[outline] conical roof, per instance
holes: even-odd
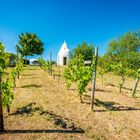
[[[66,42],[65,40],[61,47],[59,51],[58,55],[61,55],[69,52],[69,50]]]

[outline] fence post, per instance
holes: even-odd
[[[52,53],[50,51],[50,76],[52,76]]]
[[[60,65],[58,65],[58,84],[60,80]]]
[[[137,77],[135,81],[134,88],[133,86],[132,93],[132,97],[134,97],[136,91],[137,85],[138,87],[139,77]]]
[[[95,64],[93,73],[92,86],[91,99],[91,110],[93,110],[94,104],[95,88],[96,82],[96,71],[97,67],[98,55],[98,48],[99,47],[95,48]]]
[[[0,74],[0,130],[1,132],[4,131],[4,125],[3,118],[3,114],[2,101],[2,88],[1,90],[2,79],[1,72]]]

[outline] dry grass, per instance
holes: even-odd
[[[6,112],[4,112],[4,120],[6,132],[0,135],[0,140],[49,140],[47,139],[56,140],[103,140],[107,139],[114,140],[138,140],[140,137],[140,98],[132,98],[129,96],[130,92],[129,87],[130,89],[133,82],[130,78],[124,86],[126,87],[121,94],[118,91],[117,83],[118,77],[110,75],[106,75],[104,78],[104,85],[101,84],[101,79],[98,75],[96,93],[95,97],[96,105],[94,106],[95,112],[91,112],[89,103],[90,101],[91,85],[89,84],[87,92],[84,96],[84,103],[82,104],[80,103],[77,91],[74,85],[68,92],[64,82],[61,78],[60,83],[59,83],[42,70],[38,67],[25,67],[23,72],[19,80],[17,80],[17,87],[15,90],[15,99],[12,105],[11,110],[11,115],[8,116]],[[138,88],[138,92],[140,92],[140,85]]]

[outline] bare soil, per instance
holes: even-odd
[[[133,85],[133,80],[128,78],[125,85],[124,84],[123,92],[119,94],[117,84],[119,78],[115,76],[109,75],[104,76],[104,85],[101,84],[101,78],[99,75],[97,78],[97,83],[95,97],[95,102],[94,111],[90,111],[90,105],[91,83],[87,86],[87,93],[83,95],[84,103],[81,104],[79,99],[78,92],[75,85],[69,90],[66,89],[66,85],[61,77],[59,84],[56,76],[54,79],[48,75],[48,73],[44,72],[40,67],[29,66],[24,68],[24,70],[21,75],[19,80],[17,78],[17,86],[14,91],[15,97],[14,101],[12,105],[10,116],[4,109],[4,116],[5,132],[0,134],[0,140],[140,140],[140,98],[132,98],[130,95],[131,89]],[[140,94],[140,84],[136,93]]]

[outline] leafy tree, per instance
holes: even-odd
[[[135,52],[139,52],[140,50],[140,33],[138,32],[129,32],[125,34],[116,40],[112,40],[109,44],[109,48],[108,46],[106,55],[107,56],[109,61],[107,61],[111,63],[115,61],[116,62],[121,62],[119,61],[123,62],[124,67],[125,66],[130,64],[126,63],[128,60],[129,59],[133,58],[133,53]]]
[[[140,32],[128,32],[119,38],[115,40],[113,40],[109,43],[109,47],[107,48],[107,52],[104,57],[105,61],[109,64],[107,65],[112,67],[111,70],[116,74],[120,76],[121,76],[122,82],[120,85],[120,92],[125,80],[125,76],[130,76],[130,72],[129,75],[128,74],[128,69],[130,69],[136,71],[139,69],[140,65]]]
[[[126,60],[126,66],[130,69],[136,70],[137,71],[140,67],[140,52],[129,52],[129,54],[128,52],[126,56],[124,56]]]
[[[94,46],[92,44],[88,44],[85,42],[81,44],[78,44],[77,48],[75,48],[71,54],[72,58],[74,58],[78,55],[83,55],[83,59],[86,60],[92,60],[94,53]]]
[[[104,79],[104,74],[105,74],[110,71],[111,71],[111,68],[109,63],[108,62],[107,60],[106,62],[106,57],[104,56],[99,56],[98,59],[98,70],[97,70],[99,75],[101,76],[102,84],[102,86],[104,82],[103,77]]]
[[[21,53],[22,56],[26,58],[24,59],[27,60],[27,56],[31,56],[35,54],[38,55],[42,54],[44,50],[43,45],[43,44],[36,34],[32,34],[27,32],[28,33],[23,34],[22,32],[19,36],[19,40],[18,43],[16,47],[17,47],[17,51],[20,53]]]

